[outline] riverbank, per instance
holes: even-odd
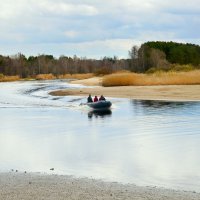
[[[98,199],[111,200],[115,199],[124,200],[147,200],[168,200],[166,199],[175,200],[195,200],[200,199],[200,194],[193,192],[178,191],[160,188],[152,187],[141,187],[130,184],[125,185],[117,183],[105,182],[98,180],[83,178],[78,179],[71,176],[49,175],[40,174],[34,173],[17,173],[13,172],[11,173],[0,173],[0,199],[14,200],[23,199],[35,200],[36,199],[60,200],[85,199]]]
[[[51,95],[60,96],[72,95],[77,96],[87,96],[88,94],[92,94],[92,96],[96,95],[98,96],[102,94],[107,97],[111,97],[126,98],[134,99],[155,100],[176,100],[195,101],[199,101],[200,99],[200,85],[171,85],[149,86],[126,86],[108,87],[104,87],[100,86],[101,84],[102,78],[96,77],[94,78],[81,80],[73,81],[70,83],[77,84],[81,84],[89,86],[97,86],[92,88],[71,89],[55,91],[50,93]]]

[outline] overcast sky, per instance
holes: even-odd
[[[127,57],[129,49],[134,45],[139,45],[147,41],[169,41],[186,42],[200,44],[200,0],[101,0],[0,0],[0,54],[7,55],[12,55],[20,52],[26,55],[51,54],[57,57],[61,55],[73,56],[74,55],[98,58],[105,56],[110,56]]]

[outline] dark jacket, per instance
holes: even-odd
[[[99,101],[105,101],[106,100],[104,96],[101,96],[99,99]]]
[[[92,97],[90,95],[87,99],[87,101],[88,103],[93,102]]]

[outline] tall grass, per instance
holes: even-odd
[[[127,73],[115,74],[104,76],[103,80],[102,81],[102,85],[106,87],[113,86],[142,86],[163,85],[185,85],[200,84],[200,70],[194,70],[196,71],[184,72],[161,72],[150,74],[145,74]]]
[[[39,74],[33,77],[29,77],[24,79],[20,79],[20,77],[18,76],[5,76],[2,74],[0,74],[0,82],[16,81],[19,80],[35,80],[33,79],[40,80],[50,80],[58,78],[59,79],[85,79],[94,77],[94,74],[92,73],[87,73],[85,74],[69,74],[61,75],[57,76],[57,77],[52,74]]]
[[[18,76],[5,76],[2,74],[0,74],[0,82],[5,82],[16,81],[20,80],[20,77]]]
[[[88,73],[84,74],[69,74],[59,75],[58,78],[61,79],[80,79],[78,80],[82,79],[86,79],[94,77],[94,74],[92,73]]]
[[[37,75],[36,75],[35,79],[38,80],[49,80],[57,78],[52,74],[39,74]]]

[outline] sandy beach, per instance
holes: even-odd
[[[27,173],[11,172],[9,173],[0,173],[0,199],[5,200],[20,200],[24,199],[29,200],[41,199],[56,200],[81,200],[85,199],[90,200],[98,199],[107,200],[118,200],[116,199],[125,200],[168,200],[195,200],[200,199],[200,194],[193,192],[178,191],[167,189],[152,187],[142,187],[136,186],[131,184],[125,185],[119,183],[105,182],[98,180],[83,178],[78,179],[71,176],[49,175],[42,174],[36,173]]]
[[[89,86],[96,86],[92,88],[73,89],[63,90],[52,92],[51,93],[52,95],[59,96],[71,95],[78,96],[87,96],[88,94],[92,94],[92,96],[97,95],[99,95],[98,96],[102,94],[107,97],[113,97],[128,98],[133,99],[156,100],[176,100],[195,101],[199,101],[200,99],[200,85],[173,85],[149,86],[133,86],[111,87],[104,87],[100,86],[102,78],[95,77],[95,78],[73,81],[70,83],[77,84],[81,84]]]

